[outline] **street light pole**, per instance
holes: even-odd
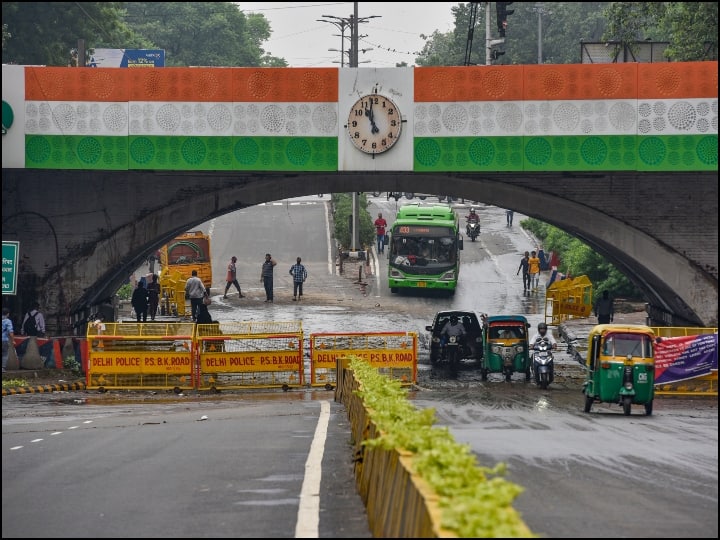
[[[319,22],[326,22],[334,25],[340,29],[342,42],[341,53],[341,67],[344,67],[344,38],[345,28],[349,26],[351,31],[350,38],[351,46],[348,57],[350,68],[357,68],[359,64],[358,54],[359,48],[359,34],[358,25],[380,16],[371,16],[359,18],[358,13],[358,2],[354,2],[354,13],[347,18],[340,17],[329,15],[322,15],[323,19],[318,19]],[[352,221],[351,248],[353,252],[357,251],[360,244],[359,233],[359,196],[357,191],[352,191]]]

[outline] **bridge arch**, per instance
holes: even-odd
[[[3,225],[3,240],[20,240],[24,263],[21,280],[36,279],[26,294],[41,297],[51,320],[107,298],[154,247],[209,218],[267,201],[311,193],[379,191],[445,192],[513,209],[555,225],[580,238],[615,263],[643,289],[666,323],[717,325],[717,62],[654,64],[442,67],[438,68],[166,68],[154,70],[45,68],[3,65],[3,100],[15,113],[15,122],[3,136],[3,216],[18,215]],[[398,120],[403,129],[387,131],[400,138],[384,153],[385,139],[374,134]],[[370,112],[389,103],[397,108],[397,116]],[[58,251],[49,244],[45,221],[56,231]],[[28,218],[33,213],[44,217],[36,222]]]

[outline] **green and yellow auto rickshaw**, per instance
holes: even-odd
[[[483,314],[484,344],[484,354],[481,363],[481,380],[486,381],[489,373],[502,373],[506,381],[510,381],[513,373],[524,373],[526,382],[531,379],[531,364],[528,346],[528,331],[530,324],[524,316],[512,315],[487,316]]]
[[[649,326],[639,325],[602,324],[594,327],[589,334],[586,364],[587,372],[583,390],[585,398],[584,412],[590,412],[594,402],[621,404],[625,415],[630,415],[632,405],[644,405],[646,415],[652,415],[654,392],[654,368],[655,364],[654,347],[656,340],[653,330]]]

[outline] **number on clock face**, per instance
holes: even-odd
[[[368,154],[378,154],[389,150],[397,141],[401,133],[402,121],[400,113],[392,100],[380,94],[369,94],[358,99],[352,107],[349,114],[347,127],[349,137],[356,148]]]

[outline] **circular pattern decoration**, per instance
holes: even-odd
[[[650,166],[657,166],[665,160],[667,150],[661,139],[657,137],[650,137],[641,141],[638,147],[638,157],[646,164]]]
[[[102,155],[102,147],[96,138],[92,137],[86,137],[81,139],[77,147],[77,154],[79,159],[84,163],[90,165],[96,164],[100,159]]]
[[[527,142],[525,149],[525,157],[528,162],[535,166],[540,166],[548,163],[552,155],[552,149],[549,142],[543,138],[534,138]]]
[[[306,97],[309,101],[313,101],[324,93],[325,84],[321,76],[318,73],[311,71],[303,73],[299,86],[301,94]]]
[[[510,83],[506,75],[501,70],[495,69],[490,69],[482,80],[483,90],[490,96],[496,98],[502,97],[507,93]]]
[[[155,153],[155,149],[151,140],[146,137],[139,137],[131,142],[129,149],[131,160],[139,164],[146,164],[153,160]]]
[[[73,108],[70,104],[61,103],[52,110],[52,115],[55,126],[62,132],[66,132],[72,130],[75,126],[77,119]]]
[[[467,124],[468,118],[467,112],[463,106],[458,104],[451,104],[444,108],[442,116],[442,123],[449,132],[456,133],[462,132]]]
[[[505,103],[500,105],[496,116],[496,120],[499,127],[503,132],[510,133],[516,132],[521,128],[523,119],[522,114],[522,110],[520,106],[514,103]]]
[[[679,88],[681,80],[679,75],[675,68],[667,67],[659,70],[656,76],[655,82],[658,93],[669,96],[676,94]]]
[[[608,98],[609,98],[618,93],[622,85],[622,77],[615,68],[603,68],[598,74],[597,83],[597,87],[600,94]]]
[[[441,149],[438,143],[435,139],[424,139],[416,143],[415,148],[415,160],[423,166],[428,167],[432,167],[436,165],[440,159],[441,153]]]
[[[433,73],[429,82],[428,86],[432,93],[438,100],[443,100],[452,94],[455,88],[454,80],[443,71],[439,71]]]
[[[609,120],[612,126],[615,130],[626,131],[631,131],[635,126],[635,110],[633,106],[626,102],[619,102],[612,105],[609,112]]]
[[[146,96],[146,100],[159,99],[163,97],[165,89],[163,79],[160,74],[154,70],[144,70],[143,75],[145,75],[144,86],[144,96]]]
[[[110,104],[103,112],[103,124],[109,131],[118,132],[125,131],[128,124],[128,118],[125,110],[120,104]]]
[[[209,100],[216,97],[220,88],[220,82],[217,77],[216,74],[211,71],[202,71],[197,77],[194,82],[195,89],[198,95],[202,96],[203,99]]]
[[[207,120],[208,124],[213,131],[220,133],[227,131],[230,127],[232,123],[232,113],[229,107],[224,104],[216,104],[209,109],[207,116]]]
[[[233,151],[235,158],[240,165],[249,166],[254,164],[258,161],[260,154],[260,148],[254,139],[250,138],[239,138],[235,144]]]
[[[158,126],[165,132],[176,132],[180,124],[181,120],[181,116],[180,112],[176,106],[172,104],[164,104],[159,108],[155,117],[155,120]]]
[[[668,112],[668,120],[671,126],[677,130],[688,131],[695,125],[696,117],[696,113],[694,107],[688,102],[681,101],[673,104]]]
[[[473,140],[468,149],[468,154],[471,161],[481,167],[488,167],[493,161],[495,157],[495,148],[492,142],[485,138],[478,138]]]
[[[556,126],[564,132],[573,131],[576,129],[580,119],[580,113],[577,107],[570,103],[564,102],[557,106],[553,114],[553,119]]]
[[[323,104],[315,107],[312,112],[312,125],[321,133],[330,135],[337,133],[338,119],[335,109],[329,105]]]
[[[92,70],[92,77],[89,86],[91,91],[98,100],[102,100],[108,98],[112,93],[115,86],[113,78],[107,71],[99,70]]]
[[[605,143],[600,137],[588,137],[582,144],[580,148],[580,154],[583,160],[590,165],[595,166],[599,166],[607,159],[608,151],[607,145]]]
[[[294,166],[301,167],[307,164],[310,160],[312,153],[311,148],[306,139],[302,138],[297,138],[292,140],[287,144],[286,151],[286,156],[288,161]]]
[[[565,89],[565,81],[562,75],[558,72],[554,70],[547,70],[542,73],[541,87],[542,93],[546,96],[557,96]]]
[[[696,147],[696,154],[699,161],[708,166],[718,166],[718,139],[717,135],[711,136],[703,137],[698,143]]]
[[[31,137],[26,143],[26,157],[35,163],[44,163],[49,159],[52,151],[48,140],[44,137],[38,137]]]
[[[259,100],[266,97],[270,92],[272,88],[272,83],[269,75],[261,71],[256,71],[248,77],[248,91],[250,95]]]
[[[181,148],[181,155],[185,162],[191,165],[200,165],[205,159],[207,152],[207,148],[202,139],[198,137],[188,137],[183,142]]]
[[[276,134],[281,132],[284,129],[285,121],[284,113],[280,107],[276,105],[269,105],[264,107],[262,111],[260,121],[262,126],[265,131]]]

